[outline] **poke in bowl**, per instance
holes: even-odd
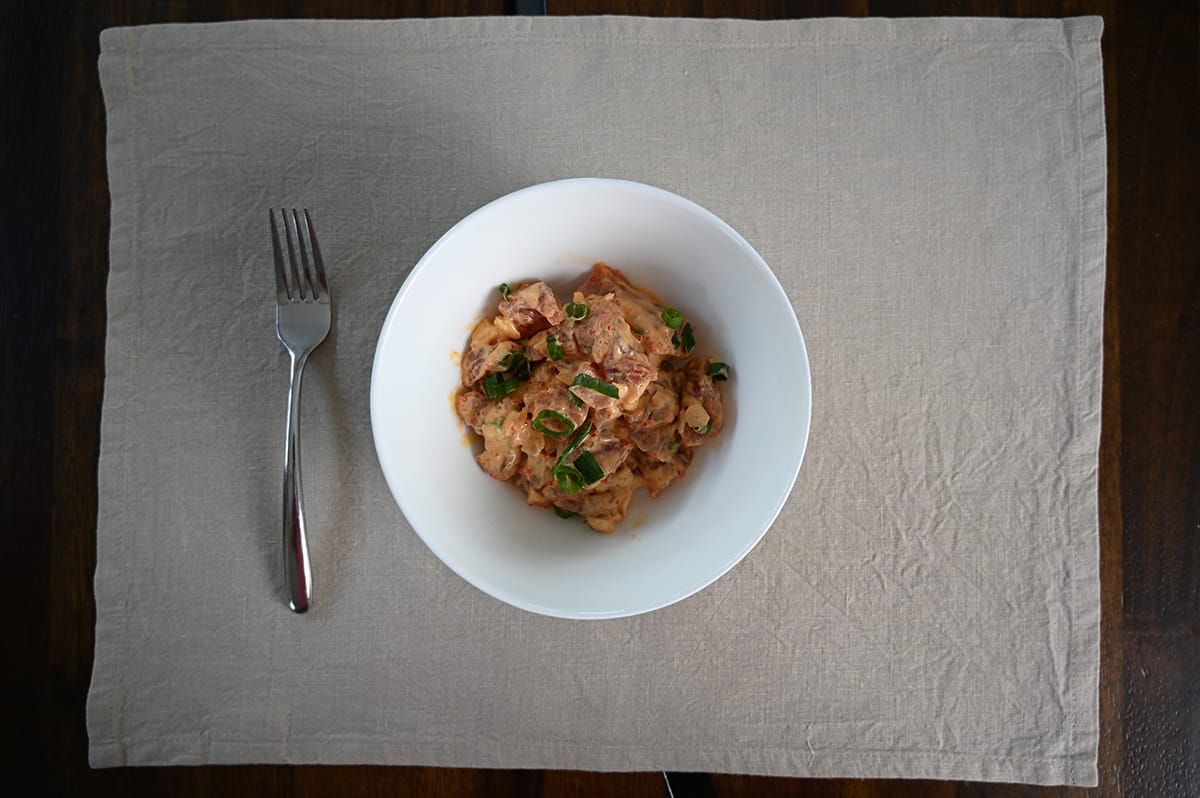
[[[371,427],[383,475],[409,526],[445,565],[485,593],[521,609],[564,618],[613,618],[657,610],[698,592],[734,567],[764,536],[791,493],[807,444],[812,399],[807,351],[790,301],[767,264],[739,234],[711,212],[670,192],[629,181],[576,178],[538,185],[492,201],[451,228],[413,268],[392,303],[377,344],[371,380]]]

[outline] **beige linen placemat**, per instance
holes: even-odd
[[[814,776],[913,777],[1091,784],[1097,780],[1099,618],[1097,484],[1106,179],[1099,20],[824,20],[768,23],[624,18],[493,19],[385,22],[266,22],[115,29],[103,33],[100,67],[106,101],[112,216],[108,333],[99,479],[96,657],[87,715],[94,766],[266,762],[415,764],[515,768],[666,769]],[[760,251],[790,295],[811,351],[815,405],[807,459],[780,519],[744,563],[703,593],[650,615],[601,623],[555,620],[515,610],[467,586],[424,548],[390,498],[377,467],[367,414],[374,341],[394,293],[424,250],[463,214],[514,189],[562,176],[626,177],[676,191],[724,217]],[[267,207],[295,203],[314,210],[336,297],[334,332],[310,362],[305,395],[305,462],[316,588],[314,611],[297,617],[284,608],[277,541],[287,362],[275,337]]]

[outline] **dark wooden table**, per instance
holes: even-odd
[[[33,780],[46,795],[400,796],[666,796],[663,775],[416,768],[267,766],[88,770],[84,709],[93,656],[95,538],[100,409],[103,391],[109,201],[105,161],[105,123],[97,69],[99,31],[115,25],[269,17],[378,17],[512,13],[517,0],[311,0],[113,0],[5,0],[0,6],[0,171],[0,508],[4,537],[3,599],[5,780],[13,787]],[[1103,15],[1109,175],[1109,225],[1102,446],[1100,467],[1103,616],[1099,795],[1168,796],[1200,795],[1200,369],[1200,3],[1067,0],[927,0],[548,0],[550,14],[618,13],[748,17],[988,15],[1033,16]],[[678,796],[1053,796],[1089,794],[1088,790],[939,782],[777,779],[680,773]]]

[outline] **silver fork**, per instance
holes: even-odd
[[[300,454],[300,400],[302,374],[309,355],[327,337],[331,324],[331,298],[324,265],[311,215],[305,208],[302,218],[297,211],[280,209],[282,234],[273,209],[269,212],[274,255],[277,291],[276,320],[277,335],[290,356],[291,366],[283,483],[283,548],[289,607],[299,614],[308,610],[311,599],[311,577],[301,479]]]

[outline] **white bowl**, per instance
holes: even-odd
[[[674,194],[638,183],[603,179],[574,179],[533,186],[494,201],[460,221],[423,256],[399,290],[384,323],[374,359],[370,409],[376,448],[385,479],[407,520],[433,553],[465,580],[499,600],[536,613],[573,619],[614,618],[652,611],[688,597],[715,581],[748,554],[774,522],[796,480],[808,437],[811,402],[809,363],[801,331],[787,296],[765,262],[739,234],[712,213]],[[654,501],[639,489],[624,522],[612,537],[596,533],[577,519],[562,520],[550,511],[529,507],[522,492],[485,474],[475,463],[466,430],[454,413],[452,398],[460,379],[457,356],[479,316],[496,313],[499,283],[541,277],[565,297],[597,260],[621,269],[633,283],[683,311],[696,328],[696,354],[717,356],[731,365],[732,380],[721,384],[727,422],[720,440],[700,448],[687,474]]]

